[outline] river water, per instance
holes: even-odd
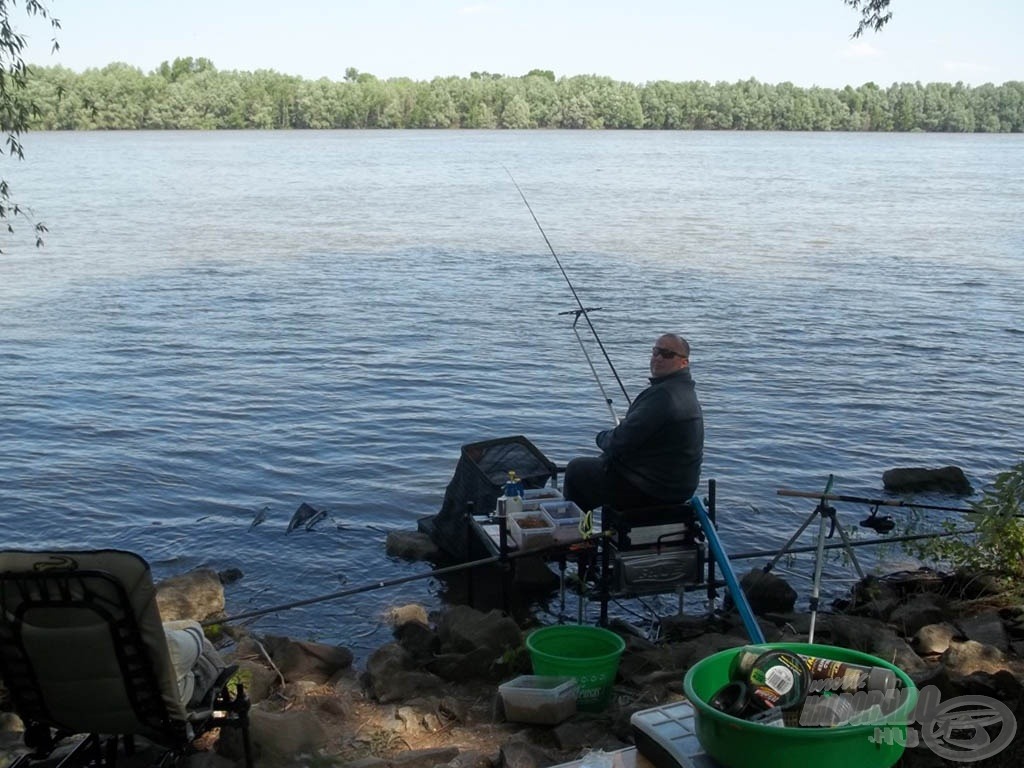
[[[813,501],[777,496],[779,487],[820,492],[831,473],[838,493],[878,497],[883,470],[898,466],[962,466],[977,489],[1020,458],[1024,426],[1019,385],[1024,371],[1024,140],[1020,136],[736,133],[379,131],[375,132],[162,132],[29,134],[25,161],[3,168],[17,200],[50,228],[41,250],[19,219],[0,256],[0,522],[6,547],[122,547],[139,551],[161,577],[199,566],[242,568],[245,578],[227,588],[228,612],[236,613],[426,571],[427,565],[388,559],[382,547],[388,530],[413,530],[419,517],[437,512],[463,443],[523,433],[556,462],[596,450],[592,437],[611,417],[571,330],[572,294],[510,178],[518,181],[584,304],[603,308],[592,319],[629,393],[642,389],[651,341],[666,329],[687,335],[708,430],[704,479],[716,478],[721,538],[731,553],[781,546],[813,510]],[[378,621],[386,606],[414,601],[438,605],[440,586],[429,578],[262,618],[256,628],[349,645],[359,654],[389,635]],[[286,533],[288,520],[303,501],[330,513],[316,528]],[[900,530],[934,529],[943,518],[895,511]],[[868,508],[840,504],[838,518],[861,538],[875,535],[857,525]],[[839,594],[850,568],[837,561],[822,588]],[[606,367],[598,373],[619,413],[626,405]],[[889,568],[907,557],[889,545],[880,556]],[[813,562],[805,555],[786,563],[805,575]],[[814,544],[814,525],[800,543]]]

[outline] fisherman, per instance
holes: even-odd
[[[586,511],[608,504],[617,509],[652,507],[687,501],[693,496],[699,482],[703,451],[704,432],[702,412],[689,366],[690,346],[684,338],[674,333],[660,335],[653,347],[650,360],[651,384],[635,398],[622,421],[615,428],[597,433],[596,442],[603,452],[599,457],[577,457],[568,462],[564,480],[564,496]]]

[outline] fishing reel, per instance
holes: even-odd
[[[892,517],[887,515],[878,516],[878,505],[872,507],[870,515],[860,522],[860,526],[871,529],[880,535],[888,533],[895,527],[895,523]]]

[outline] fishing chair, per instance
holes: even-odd
[[[26,767],[37,761],[62,765],[112,766],[156,752],[155,766],[179,765],[196,738],[212,728],[229,726],[240,729],[247,767],[252,765],[248,726],[249,702],[240,683],[232,696],[226,684],[238,667],[222,665],[195,621],[162,624],[149,565],[135,553],[113,550],[40,552],[0,551],[0,674],[14,708],[25,724],[24,742],[31,751],[13,765]],[[195,646],[191,654],[182,654],[181,638]],[[136,738],[148,743],[149,749],[136,751]]]

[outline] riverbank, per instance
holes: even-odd
[[[419,605],[403,605],[389,611],[394,640],[376,649],[361,665],[347,648],[226,628],[219,641],[227,658],[237,664],[252,701],[252,737],[260,766],[351,766],[355,768],[499,768],[543,768],[568,761],[594,750],[612,751],[632,745],[631,714],[683,699],[682,680],[689,667],[709,654],[748,643],[739,617],[731,613],[708,617],[679,616],[662,620],[660,639],[651,642],[623,623],[611,626],[626,642],[609,706],[601,713],[578,713],[558,725],[526,725],[505,720],[497,685],[531,669],[523,643],[530,626],[501,613],[454,605],[432,614]],[[865,581],[837,611],[817,614],[815,642],[859,650],[895,663],[921,688],[933,685],[944,703],[961,696],[986,697],[1015,719],[989,726],[992,750],[978,766],[1020,766],[1024,760],[1020,737],[1000,746],[999,740],[1024,714],[1024,604],[980,578],[968,579],[921,571]],[[772,576],[757,580],[752,571],[745,586],[768,642],[804,642],[810,627],[810,614],[792,611],[789,585]],[[197,571],[161,584],[160,608],[164,618],[204,618],[224,610],[223,586],[214,571]],[[193,765],[229,768],[241,755],[235,735],[227,734],[202,744]],[[899,765],[908,768],[955,765],[921,742],[907,750]],[[3,715],[8,758],[17,751],[18,720],[10,713]]]

